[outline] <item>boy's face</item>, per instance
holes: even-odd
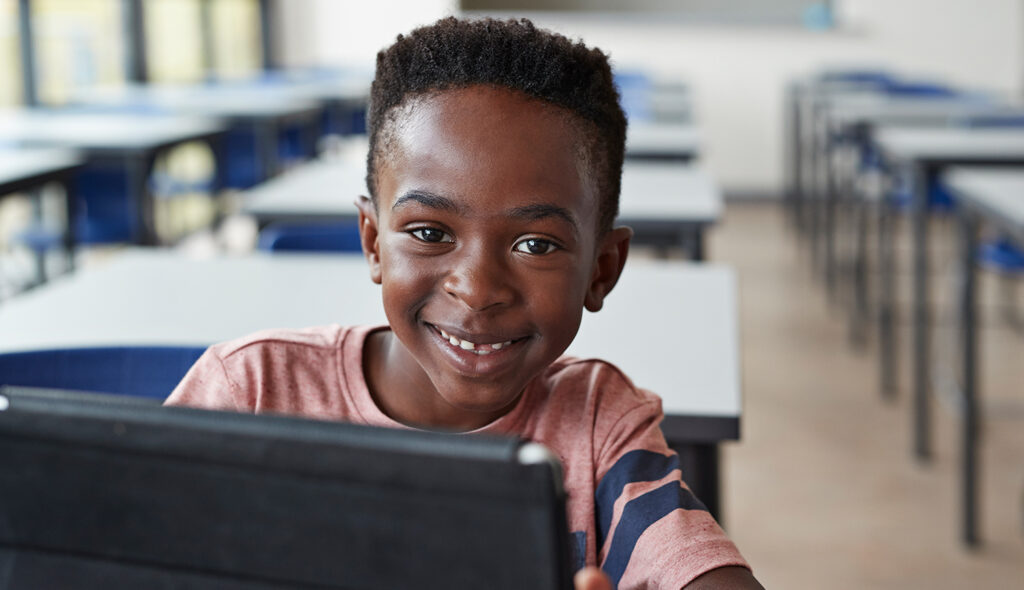
[[[361,203],[361,229],[373,279],[382,284],[385,311],[396,339],[369,358],[380,402],[408,422],[461,429],[479,427],[508,411],[527,383],[566,350],[578,330],[583,308],[599,309],[604,295],[612,288],[625,259],[629,230],[620,229],[598,236],[598,186],[580,154],[584,139],[563,110],[505,89],[477,86],[422,96],[394,122],[392,140],[377,172],[377,211],[365,199]]]

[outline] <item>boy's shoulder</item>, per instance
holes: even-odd
[[[550,365],[543,375],[544,384],[552,396],[550,402],[572,404],[578,407],[589,407],[627,411],[640,405],[656,404],[660,407],[661,400],[657,395],[636,385],[621,369],[612,363],[601,359],[563,356]]]
[[[362,331],[368,331],[372,327],[348,327],[332,324],[298,329],[265,329],[211,346],[210,350],[223,360],[238,356],[263,355],[275,351],[313,349],[337,349],[349,336]]]

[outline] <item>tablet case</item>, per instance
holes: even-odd
[[[0,589],[133,587],[146,588],[456,588],[571,589],[570,557],[561,474],[557,461],[543,446],[512,439],[375,428],[277,416],[249,415],[160,406],[141,399],[74,393],[3,388],[0,397]]]

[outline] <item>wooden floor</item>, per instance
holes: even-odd
[[[805,589],[924,588],[1024,588],[1024,335],[998,323],[990,287],[985,307],[983,386],[985,400],[999,403],[983,422],[982,548],[970,552],[959,545],[958,435],[954,404],[935,401],[935,457],[929,465],[917,464],[911,456],[909,397],[909,323],[901,322],[902,384],[896,401],[884,402],[878,393],[875,343],[858,352],[849,347],[842,306],[828,303],[821,282],[812,273],[805,243],[798,241],[777,204],[729,204],[724,222],[711,233],[709,259],[736,267],[740,280],[744,415],[741,441],[724,449],[724,524],[767,588]],[[949,367],[952,312],[947,305],[937,311],[936,358]],[[950,288],[950,280],[940,279],[935,286],[937,292]]]

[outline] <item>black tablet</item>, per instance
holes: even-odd
[[[258,416],[158,406],[150,400],[3,387],[0,400],[0,589],[72,588],[343,588],[347,589],[452,588],[571,589],[571,571],[563,485],[557,460],[543,446],[513,439],[415,432],[265,415]]]

